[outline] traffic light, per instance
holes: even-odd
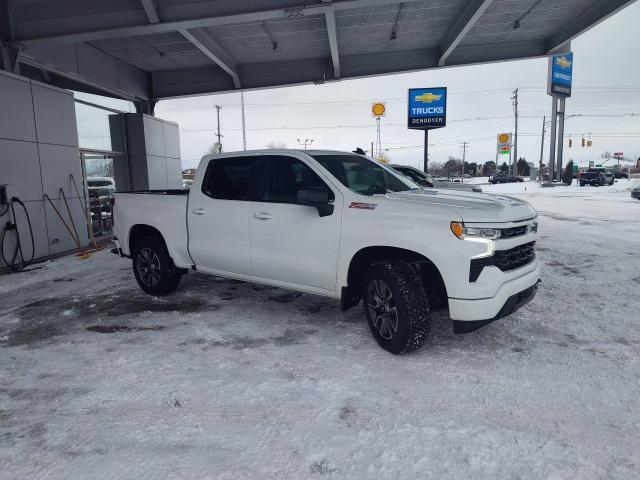
[[[585,147],[586,143],[586,141],[584,137],[582,139],[582,147]]]
[[[572,146],[572,140],[570,137],[568,143],[569,148],[573,147]]]
[[[587,147],[592,147],[592,140],[588,140],[587,143]]]

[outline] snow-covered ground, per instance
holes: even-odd
[[[444,315],[435,319],[432,338],[425,348],[406,356],[392,356],[374,344],[360,307],[342,314],[337,301],[189,273],[177,293],[159,300],[145,296],[137,289],[128,261],[102,251],[85,261],[73,256],[39,265],[33,272],[0,276],[0,477],[4,479],[304,479],[308,478],[401,479],[519,478],[532,479],[639,478],[640,467],[640,203],[629,198],[630,181],[603,188],[562,187],[542,189],[531,183],[500,185],[486,190],[517,195],[530,201],[541,213],[539,244],[543,282],[535,300],[515,314],[465,336],[454,336]]]

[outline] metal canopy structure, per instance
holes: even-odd
[[[0,0],[3,68],[64,87],[112,95],[139,101],[306,83],[320,83],[342,79],[443,67],[537,57],[568,49],[572,39],[635,0],[432,0],[410,1],[388,0],[79,0]]]

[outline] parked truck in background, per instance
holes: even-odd
[[[165,295],[176,289],[183,274],[192,271],[275,286],[340,299],[343,310],[361,303],[373,336],[380,346],[393,353],[404,353],[419,348],[429,336],[431,311],[447,307],[456,333],[471,331],[515,311],[534,297],[540,276],[535,250],[537,219],[535,210],[527,203],[510,197],[440,190],[425,191],[390,168],[362,155],[335,151],[268,150],[211,155],[202,158],[191,189],[121,193],[114,194],[114,252],[132,259],[133,272],[142,290],[152,295]]]

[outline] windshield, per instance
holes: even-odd
[[[110,187],[113,185],[111,181],[107,180],[88,180],[88,186],[91,187]]]
[[[365,195],[384,194],[391,192],[414,190],[417,186],[408,180],[402,179],[378,163],[367,158],[357,155],[342,154],[311,155],[317,161],[346,187],[357,193]]]
[[[423,182],[432,182],[432,179],[429,178],[429,176],[421,172],[416,171],[409,168],[403,168],[393,167],[398,171],[403,174],[409,177],[413,181],[417,183]]]

